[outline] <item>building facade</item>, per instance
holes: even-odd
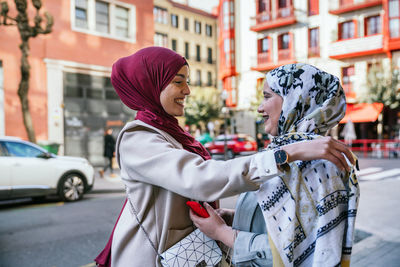
[[[154,0],[154,27],[155,31],[154,38],[154,44],[172,49],[186,58],[190,67],[190,79],[191,87],[195,90],[206,87],[217,88],[217,18],[213,15],[201,10],[191,7],[187,5],[169,0]]]
[[[378,66],[383,69],[390,69],[393,64],[396,69],[400,66],[399,56],[400,44],[400,7],[399,0],[340,0],[329,1],[307,0],[256,0],[256,15],[253,19],[251,30],[257,33],[257,61],[251,69],[266,73],[273,68],[286,64],[300,62],[310,63],[340,78],[345,91],[348,104],[346,118],[350,118],[357,123],[358,138],[376,138],[376,133],[379,129],[370,130],[367,129],[377,127],[376,121],[384,105],[360,104],[363,98],[368,92],[367,78],[372,66]],[[386,122],[386,138],[393,138],[391,133],[396,131],[396,118],[391,118],[394,122]],[[394,117],[388,114],[387,118]],[[361,116],[364,112],[369,114]],[[394,111],[395,117],[398,112]]]
[[[43,11],[48,11],[54,18],[54,25],[51,33],[45,36],[41,35],[30,40],[30,58],[31,72],[29,93],[30,109],[38,142],[44,140],[60,144],[59,154],[87,157],[94,165],[103,164],[103,134],[106,127],[120,129],[125,122],[133,118],[133,112],[123,106],[110,83],[111,66],[118,58],[129,55],[143,47],[154,45],[153,1],[127,0],[63,0],[57,1],[43,0]],[[20,54],[18,46],[20,42],[17,28],[0,26],[0,105],[0,134],[27,138],[23,124],[20,104],[17,92],[20,76],[19,70]],[[10,15],[15,17],[16,11],[14,1],[9,0]],[[30,18],[34,17],[34,9],[30,5],[29,10]]]

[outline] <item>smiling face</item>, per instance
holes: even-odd
[[[160,98],[161,104],[163,108],[169,115],[176,116],[182,116],[184,113],[184,107],[185,97],[190,94],[190,89],[188,85],[189,69],[187,65],[184,65],[178,72],[171,82],[171,83],[166,86],[164,90],[161,91]]]
[[[264,94],[263,100],[256,111],[263,116],[265,128],[265,132],[275,136],[278,134],[278,124],[282,108],[283,98],[279,95],[273,92],[270,88],[267,82],[265,82],[263,90],[263,96]]]

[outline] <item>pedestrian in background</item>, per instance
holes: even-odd
[[[104,170],[100,170],[100,176],[104,178],[104,174],[109,168],[111,173],[113,173],[113,158],[115,154],[115,139],[112,135],[113,130],[111,129],[113,128],[107,128],[105,132],[104,139],[104,156],[106,159],[106,163],[103,169]]]

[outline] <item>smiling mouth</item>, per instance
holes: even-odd
[[[175,102],[176,103],[179,105],[184,106],[184,101],[185,103],[184,99],[176,99]]]

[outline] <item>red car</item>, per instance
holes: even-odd
[[[244,134],[235,134],[233,135],[226,135],[227,157],[228,159],[232,159],[237,155],[247,155],[252,154],[257,152],[257,144],[255,140],[251,136]],[[217,154],[222,155],[224,154],[225,135],[219,135],[211,142],[205,144],[206,149],[208,150],[211,155]]]

